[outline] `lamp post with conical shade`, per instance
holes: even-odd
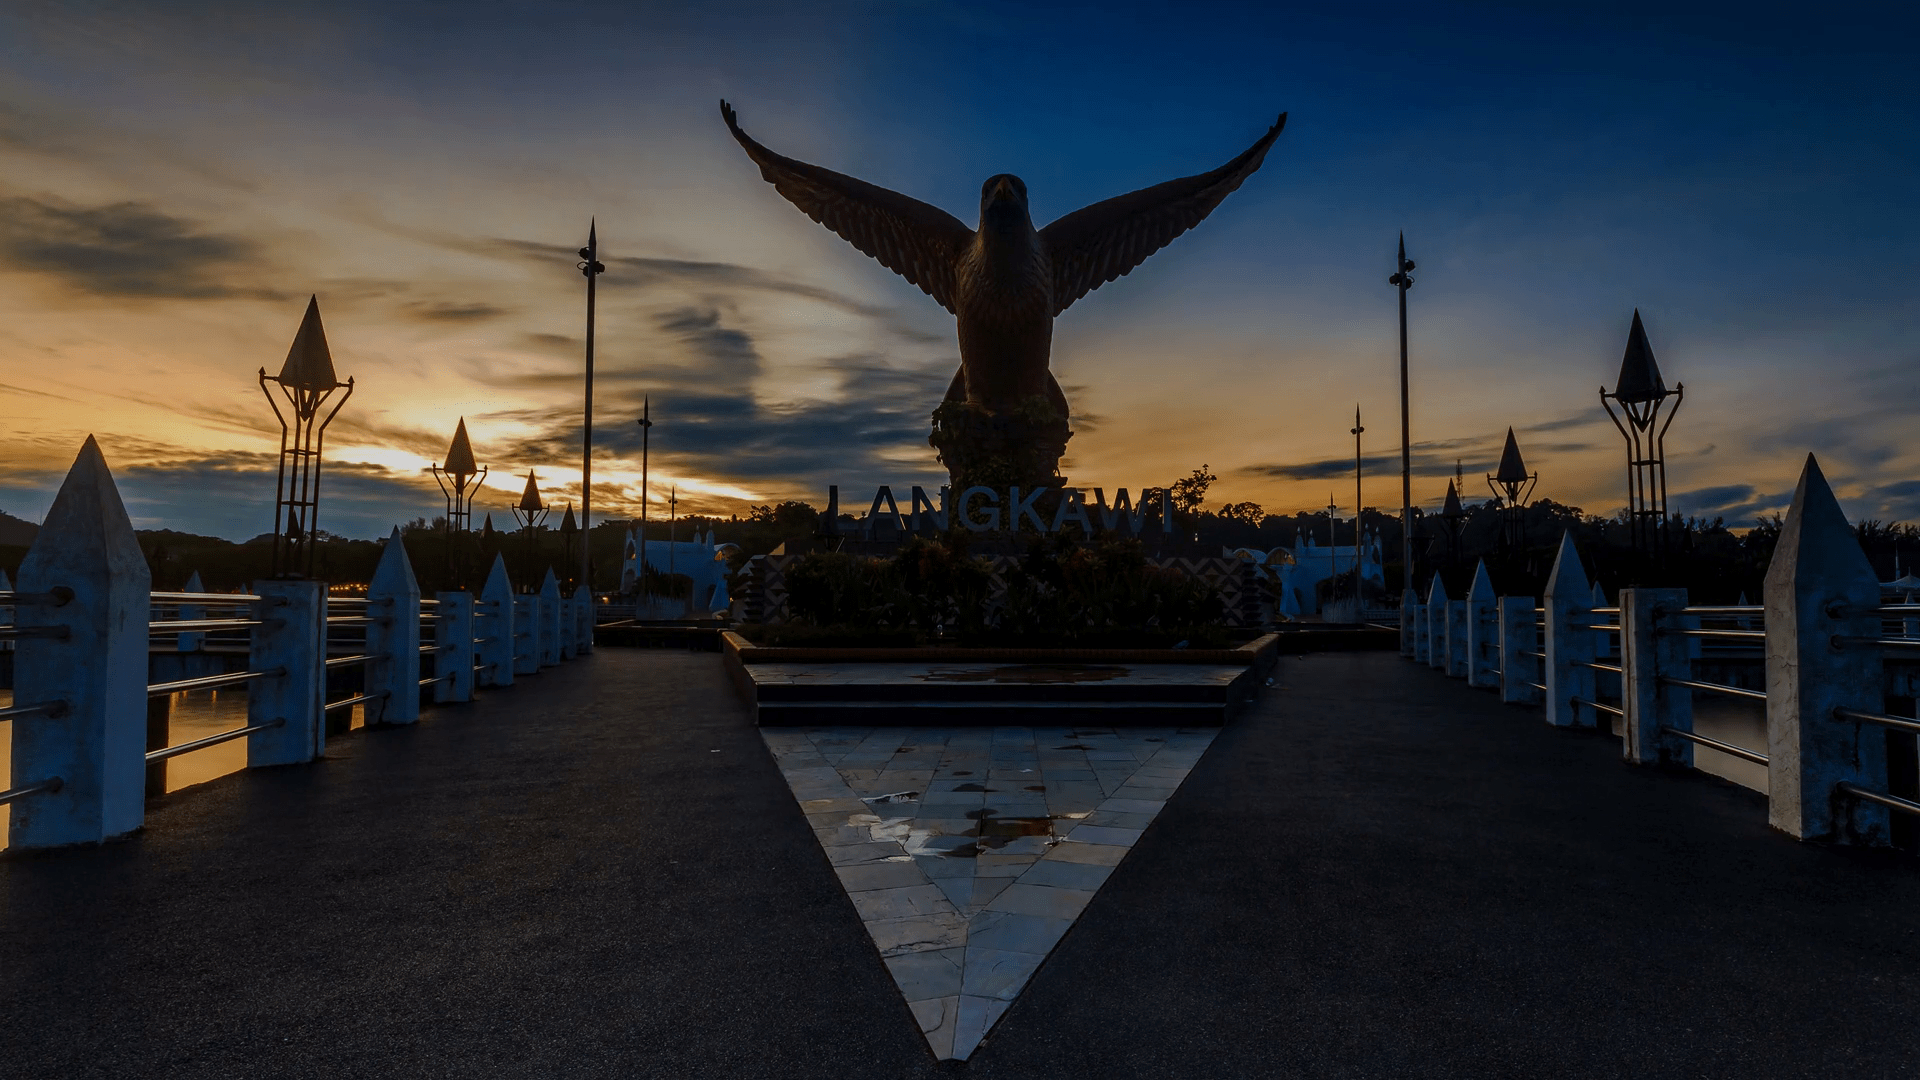
[[[317,297],[312,297],[279,375],[269,377],[262,366],[257,379],[282,428],[273,533],[272,575],[277,578],[297,578],[313,576],[321,459],[325,430],[353,392],[354,381],[338,382],[317,304]],[[290,409],[285,413],[266,384],[274,382]],[[320,415],[337,388],[346,390],[324,415]]]
[[[526,537],[528,563],[525,583],[530,591],[532,577],[537,569],[536,532],[549,515],[550,509],[543,504],[534,472],[530,469],[521,500],[510,508]]]
[[[1667,544],[1668,518],[1664,439],[1684,397],[1684,383],[1669,391],[1665,386],[1637,308],[1635,310],[1615,390],[1600,389],[1601,402],[1627,443],[1628,517],[1630,536],[1640,575],[1654,571],[1664,562]],[[1662,410],[1670,396],[1673,403],[1662,418]],[[1626,418],[1614,412],[1613,404],[1618,404]]]
[[[455,585],[461,583],[455,551],[470,527],[471,502],[489,471],[476,463],[462,416],[444,461],[429,468],[442,490],[446,505],[445,527],[446,565]]]
[[[1487,477],[1489,487],[1501,502],[1504,526],[1502,540],[1510,555],[1517,556],[1524,546],[1524,506],[1538,480],[1538,473],[1529,473],[1522,458],[1513,429],[1510,426],[1497,472]]]

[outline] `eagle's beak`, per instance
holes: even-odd
[[[994,190],[994,197],[996,201],[1013,198],[1015,193],[1010,181],[1003,178],[996,183]]]

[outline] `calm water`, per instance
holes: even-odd
[[[246,725],[247,693],[245,687],[236,688],[185,692],[172,695],[169,745],[176,745]],[[166,791],[176,791],[245,768],[247,739],[241,738],[169,759]],[[13,787],[11,763],[12,723],[33,722],[38,718],[19,721],[0,720],[0,788]],[[6,846],[11,807],[0,804],[0,849]],[[355,729],[364,726],[363,708],[354,706],[350,725]],[[0,709],[14,703],[11,690],[0,690]]]

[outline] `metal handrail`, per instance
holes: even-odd
[[[1765,609],[1762,605],[1719,605],[1715,606],[1689,606],[1684,609],[1684,614],[1714,617],[1750,617],[1756,615],[1764,615]]]
[[[29,795],[41,793],[58,793],[64,786],[64,781],[61,777],[55,776],[37,783],[15,788],[0,792],[0,806]]]
[[[215,688],[248,682],[255,679],[284,676],[287,672],[285,665],[271,669],[193,678],[148,685],[147,690],[149,697],[165,696],[177,692]]]
[[[1831,640],[1835,646],[1853,646],[1864,645],[1885,648],[1903,648],[1907,649],[1920,648],[1920,638],[1884,638],[1836,635]]]
[[[279,620],[243,619],[202,619],[190,620],[153,621],[148,624],[149,634],[165,635],[178,633],[238,629],[266,626]]]
[[[55,606],[63,606],[74,598],[75,594],[71,588],[64,586],[57,586],[45,592],[39,593],[15,591],[0,591],[0,606],[9,606],[23,604],[51,604]]]
[[[264,598],[254,594],[167,592],[150,592],[150,601],[161,603],[182,603],[211,606],[217,604],[233,604],[257,602]]]
[[[390,691],[379,691],[369,694],[365,694],[335,702],[328,703],[324,706],[323,711],[331,711],[390,697]]]
[[[1660,684],[1762,701],[1766,701],[1769,697],[1765,692],[1755,691],[1728,685],[1667,676],[1660,676],[1657,681]]]
[[[1920,815],[1920,804],[1895,796],[1878,793],[1859,788],[1847,782],[1839,782],[1834,789],[1838,792],[1911,814]]]
[[[436,653],[451,650],[454,646],[450,643],[443,645],[420,645],[418,651],[423,654]]]
[[[358,616],[329,616],[326,620],[327,625],[332,626],[384,624],[392,621],[392,616],[372,616],[360,615]]]
[[[46,701],[22,705],[18,704],[0,710],[0,719],[6,719],[43,714],[52,719],[58,719],[68,712],[68,703],[63,699],[51,699]]]
[[[71,627],[64,625],[9,626],[0,626],[0,640],[9,639],[25,639],[40,638],[60,640],[68,639],[71,634]]]
[[[492,643],[498,640],[497,636],[488,636],[490,637],[476,638],[472,639],[472,645],[480,645]]]
[[[1576,705],[1583,704],[1600,711],[1624,718],[1624,709],[1597,701],[1578,697],[1574,697],[1569,700]]]
[[[327,659],[322,666],[326,668],[344,667],[366,662],[384,659],[384,654],[358,654]]]
[[[1583,609],[1579,609],[1576,613],[1585,614],[1620,614],[1622,609],[1616,606],[1614,607],[1595,607]]]
[[[1544,684],[1532,682],[1526,682],[1525,685],[1541,691],[1542,693],[1546,692],[1547,688]]]
[[[1705,746],[1726,754],[1764,766],[1769,766],[1769,756],[1751,750],[1685,730],[1663,725],[1659,729],[1662,733],[1681,737],[1699,745]]]
[[[144,761],[151,763],[229,741],[252,733],[283,727],[286,722],[285,718],[277,718],[271,722],[234,729],[181,744],[147,752]]]
[[[1844,707],[1834,707],[1833,717],[1838,720],[1864,722],[1905,731],[1920,732],[1920,720],[1910,718],[1867,712]]]
[[[1612,665],[1590,661],[1573,661],[1570,666],[1590,668],[1594,670],[1618,674],[1624,674],[1624,667],[1617,665]]]
[[[1753,640],[1766,641],[1767,633],[1763,630],[1717,629],[1705,628],[1656,628],[1655,633],[1677,636],[1732,640]]]
[[[1892,605],[1882,605],[1871,610],[1876,613],[1905,614],[1920,614],[1920,604],[1894,604]]]
[[[444,674],[431,677],[422,678],[418,680],[419,686],[424,687],[436,684],[445,681],[450,681],[455,674],[451,671]]]
[[[1582,630],[1616,632],[1622,632],[1622,626],[1615,624],[1593,624],[1588,626],[1575,628]]]
[[[1545,659],[1545,653],[1541,650],[1515,650],[1517,655],[1530,658]]]

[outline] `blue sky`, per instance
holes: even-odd
[[[981,179],[1008,170],[1027,180],[1037,224],[1113,194],[1218,166],[1288,111],[1289,125],[1261,170],[1196,230],[1063,314],[1053,363],[1077,414],[1066,472],[1088,486],[1160,485],[1205,461],[1221,477],[1215,495],[1284,512],[1350,500],[1351,408],[1367,410],[1370,506],[1397,504],[1397,336],[1391,258],[1398,229],[1420,265],[1412,299],[1417,501],[1437,503],[1457,459],[1476,492],[1510,424],[1541,481],[1537,494],[1605,513],[1620,506],[1620,445],[1595,396],[1615,376],[1633,309],[1640,308],[1668,381],[1689,387],[1669,444],[1674,508],[1742,523],[1783,507],[1805,452],[1815,451],[1854,515],[1918,519],[1920,321],[1901,257],[1917,245],[1913,15],[1899,7],[1653,7],[1566,16],[1515,5],[1326,6],[825,4],[820,6],[24,4],[0,15],[0,508],[37,520],[84,435],[97,431],[140,523],[246,537],[269,523],[273,428],[251,373],[279,366],[309,292],[319,294],[339,370],[360,382],[330,441],[330,527],[363,536],[438,508],[426,474],[462,415],[495,482],[480,504],[511,502],[528,468],[557,499],[578,498],[579,283],[570,255],[594,214],[613,270],[603,281],[595,505],[622,515],[637,507],[637,399],[653,398],[655,480],[682,486],[682,507],[736,513],[752,502],[939,479],[924,426],[957,362],[951,316],[799,213],[763,184],[718,121],[721,96],[769,147],[922,198],[972,222]]]

